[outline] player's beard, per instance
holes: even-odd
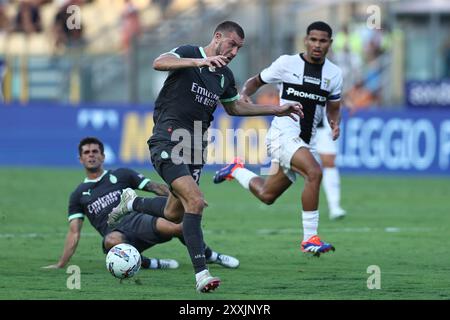
[[[215,51],[215,55],[221,55],[222,53],[221,54],[222,47],[222,43],[219,43]]]
[[[86,168],[87,171],[91,173],[98,173],[100,171],[99,168],[100,167],[97,167],[93,168]]]
[[[323,63],[323,61],[324,61],[328,51],[328,49],[322,49],[320,57],[315,56],[312,54],[313,52],[312,50],[310,55],[309,55],[311,59],[312,60],[316,63]]]
[[[222,43],[219,43],[215,53],[217,55],[222,55],[226,57],[227,57],[229,63],[231,60],[233,59],[228,56],[227,55],[225,52],[222,52]]]
[[[102,171],[103,169],[101,164],[97,165],[96,165],[92,167],[89,167],[85,166],[86,171],[88,171],[90,173],[98,173]]]
[[[322,62],[323,58],[324,57],[317,57],[310,55],[311,61],[312,59],[315,63],[319,63]]]

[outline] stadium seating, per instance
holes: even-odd
[[[81,8],[84,37],[87,44],[86,52],[101,53],[116,51],[119,47],[120,33],[120,19],[124,4],[123,0],[97,0],[92,2],[83,4]],[[0,38],[0,55],[6,54],[19,55],[23,54],[32,55],[59,53],[53,49],[54,36],[52,28],[56,14],[58,10],[58,5],[54,2],[50,2],[42,5],[40,9],[40,13],[43,30],[41,33],[35,33],[28,35],[18,32],[14,32],[8,35]],[[154,5],[148,0],[133,0],[133,3],[140,12],[141,18],[141,22],[144,27],[150,27],[158,23],[161,17],[158,7]],[[7,6],[6,13],[12,22],[17,14],[18,7],[16,1]],[[183,10],[186,4],[193,1],[174,1],[173,6],[173,10]]]

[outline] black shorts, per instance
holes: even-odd
[[[140,252],[141,252],[155,245],[169,241],[172,237],[163,236],[156,230],[156,222],[158,218],[147,214],[132,212],[124,217],[120,223],[110,231],[119,231],[125,236],[124,242],[133,246]],[[103,249],[106,254],[107,252],[104,246],[104,240],[103,242]]]
[[[167,143],[153,143],[149,145],[152,164],[157,172],[168,185],[170,188],[173,181],[180,177],[185,176],[192,176],[195,182],[199,185],[203,164],[194,164],[178,163],[182,161],[174,161],[171,157],[171,153],[174,145]]]

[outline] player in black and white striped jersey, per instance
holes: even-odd
[[[332,29],[328,24],[318,21],[308,26],[304,41],[306,52],[293,55],[282,55],[259,74],[247,80],[240,94],[242,99],[247,102],[251,101],[250,96],[254,94],[259,88],[268,83],[277,84],[280,92],[280,103],[293,102],[298,102],[302,104],[304,117],[297,122],[288,117],[278,117],[273,119],[266,140],[269,153],[272,159],[271,175],[265,180],[243,167],[243,163],[238,160],[217,172],[214,178],[215,184],[227,180],[236,179],[244,188],[248,189],[258,198],[266,204],[272,204],[295,180],[298,173],[306,179],[302,196],[302,215],[304,236],[301,245],[301,250],[317,256],[334,249],[333,245],[321,241],[318,234],[319,209],[318,211],[319,194],[322,172],[318,156],[311,139],[315,135],[317,126],[323,116],[323,109],[326,109],[334,141],[339,135],[341,89],[343,80],[341,70],[326,57],[332,42]]]

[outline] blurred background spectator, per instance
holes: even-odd
[[[58,0],[57,3],[59,7],[56,13],[54,20],[53,30],[55,39],[55,44],[56,48],[67,47],[79,47],[83,45],[83,33],[82,14],[80,20],[80,26],[74,26],[67,22],[70,19],[74,19],[76,18],[71,16],[77,13],[76,12],[68,9],[72,6],[79,6],[81,14],[81,5],[85,2],[82,0]]]
[[[29,34],[42,31],[42,27],[40,11],[40,5],[46,1],[40,0],[19,0],[19,4],[16,16],[14,22],[14,26],[13,31],[19,32],[23,32]]]
[[[170,7],[172,0],[154,0],[150,2],[152,2],[158,6],[162,16],[165,18],[166,17],[168,12],[168,8]]]
[[[386,72],[385,67],[386,60],[384,54],[390,57],[391,36],[389,28],[385,26],[378,29],[374,28],[368,28],[365,23],[358,23],[356,20],[351,23],[344,24],[337,32],[334,38],[332,49],[332,60],[341,67],[345,81],[343,85],[343,92],[348,94],[352,98],[347,101],[356,101],[351,105],[357,108],[380,105],[382,102],[382,93],[383,73]]]
[[[349,109],[351,114],[352,114],[360,110],[367,109],[378,105],[379,101],[377,101],[377,97],[368,89],[364,86],[364,82],[361,80],[357,80],[352,86],[352,87],[345,91],[344,96],[343,103],[345,107]]]
[[[122,36],[121,43],[121,47],[123,51],[127,53],[136,37],[138,37],[141,31],[141,26],[140,21],[139,12],[138,8],[134,5],[132,0],[124,0],[124,7],[123,11],[121,15],[121,30]]]
[[[6,0],[0,0],[0,36],[2,33],[6,33],[9,29],[10,25],[9,24],[9,19],[6,12],[6,4],[10,1]]]
[[[361,36],[356,33],[349,34],[349,25],[344,25],[340,31],[338,31],[334,38],[332,46],[332,52],[331,59],[342,69],[344,81],[343,88],[344,92],[350,89],[354,83],[354,79],[360,79],[363,73],[362,69],[363,63],[363,46]]]

